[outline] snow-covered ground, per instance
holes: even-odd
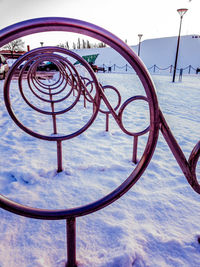
[[[80,267],[115,267],[148,266],[154,267],[175,266],[194,267],[200,266],[200,245],[197,240],[200,235],[200,216],[199,212],[200,204],[200,196],[191,189],[160,132],[159,140],[153,157],[147,169],[138,182],[121,198],[109,206],[97,212],[84,217],[77,218],[77,259]],[[26,134],[16,126],[9,116],[4,105],[3,96],[3,81],[1,81],[0,110],[0,192],[7,197],[20,203],[40,208],[69,208],[88,203],[100,198],[114,189],[123,182],[136,166],[131,162],[132,152],[132,137],[125,135],[111,117],[110,122],[110,131],[105,133],[105,118],[104,114],[99,114],[92,126],[81,135],[71,140],[63,141],[63,159],[64,171],[56,174],[56,143],[36,139]],[[21,217],[1,209],[0,238],[0,267],[11,267],[63,267],[66,259],[66,242],[65,221],[44,221]],[[200,77],[195,75],[184,76],[182,82],[171,83],[171,76],[154,75],[153,79],[156,87],[159,103],[165,117],[187,158],[199,139]],[[97,77],[103,85],[108,84],[112,85],[119,89],[122,95],[122,102],[129,97],[138,94],[145,94],[136,74],[98,73]],[[35,130],[40,129],[44,132],[52,128],[51,121],[25,109],[15,89],[16,81],[11,85],[14,90],[15,113],[28,125],[33,125]],[[83,109],[83,103],[81,99],[78,109],[62,122],[68,127],[63,126],[62,131],[77,129],[77,123],[88,119],[90,108]],[[130,129],[140,129],[147,126],[148,122],[144,112],[141,124],[135,123],[135,117],[141,118],[141,111],[138,107],[136,114],[131,110],[127,111],[125,120],[126,126]],[[143,151],[146,141],[146,136],[139,137],[139,157]],[[200,165],[198,162],[197,171],[198,178],[200,173]]]

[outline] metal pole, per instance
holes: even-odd
[[[62,142],[61,141],[57,141],[57,172],[62,172],[63,168],[62,170]]]
[[[52,117],[53,124],[53,128],[54,134],[57,134],[57,130],[56,119],[56,115],[53,114]],[[49,89],[49,93],[51,104],[51,108],[53,113],[55,111],[54,108],[54,104],[51,92],[51,89]]]
[[[133,143],[133,153],[132,162],[136,164],[137,162],[137,152],[138,140],[138,136],[134,136]]]
[[[76,222],[75,217],[71,217],[66,220],[67,236],[67,262],[65,267],[77,267],[76,260]]]
[[[106,130],[108,133],[109,129],[109,113],[106,113]]]
[[[143,35],[142,34],[138,34],[139,39],[138,52],[138,56],[140,56],[140,51],[141,39]]]
[[[62,172],[62,143],[61,141],[57,141],[57,172]],[[56,115],[53,114],[52,117],[53,124],[53,128],[54,134],[57,134],[56,116]],[[54,112],[54,105],[52,97],[51,91],[49,88],[49,93],[50,97],[51,105],[52,112]]]
[[[140,44],[141,42],[139,40],[138,52],[138,56],[140,56]]]
[[[178,56],[179,48],[180,40],[181,28],[183,15],[182,17],[181,15],[180,20],[179,34],[178,37],[177,46],[175,59],[174,70],[173,74],[173,78],[172,82],[175,82],[176,71]]]
[[[188,10],[187,8],[180,8],[182,9],[177,9],[178,14],[179,12],[180,17],[180,21],[179,34],[178,36],[177,47],[175,61],[174,67],[173,78],[172,82],[176,81],[175,80],[176,70],[178,57],[179,45],[180,42],[181,28],[183,16]]]

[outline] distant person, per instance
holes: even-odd
[[[0,55],[0,64],[5,64],[6,62],[6,61],[3,55]]]
[[[200,72],[200,68],[197,68],[196,70],[196,74],[198,74]]]
[[[7,71],[8,73],[9,67],[7,63],[6,60],[3,55],[0,54],[0,80],[4,79],[5,78]]]

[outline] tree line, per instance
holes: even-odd
[[[101,48],[106,47],[106,44],[102,42],[96,43],[92,43],[88,40],[86,40],[78,38],[77,42],[73,42],[71,48],[70,46],[68,41],[67,41],[64,43],[59,43],[57,46],[68,49],[84,49],[97,48]]]
[[[70,46],[68,41],[67,41],[63,43],[60,43],[56,46],[60,47],[65,48],[69,50],[70,49],[76,49],[101,48],[106,47],[106,44],[102,42],[96,43],[92,43],[88,40],[86,40],[78,38],[78,40],[77,42],[73,42],[71,48]],[[24,46],[25,42],[20,38],[10,42],[2,47],[2,48],[7,50],[10,51],[11,55],[12,58],[14,53],[15,52],[20,51],[24,51]]]

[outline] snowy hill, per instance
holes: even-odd
[[[157,73],[159,72],[159,68],[162,69],[168,68],[167,69],[164,74],[169,74],[170,66],[174,65],[176,51],[177,45],[177,36],[170,37],[151,39],[145,40],[141,42],[140,53],[140,57],[144,63],[151,73],[155,71],[152,66],[157,65],[156,72]],[[200,35],[188,35],[186,36],[181,36],[180,43],[178,60],[177,65],[177,69],[181,68],[186,69],[183,73],[188,73],[188,68],[191,64],[191,73],[195,73],[196,68],[200,66]],[[81,49],[75,49],[74,52],[82,56],[95,54],[99,54],[95,62],[99,66],[103,66],[107,67],[112,66],[112,72],[132,72],[132,68],[127,68],[126,65],[128,65],[124,58],[119,55],[116,51],[109,47],[103,48]],[[131,47],[136,54],[138,53],[138,45],[132,46]],[[10,67],[13,63],[13,60],[9,58],[8,63]],[[163,71],[160,72],[163,74]]]
[[[141,49],[140,56],[148,68],[155,64],[160,67],[164,68],[170,65],[174,65],[176,51],[177,43],[177,37],[165,37],[167,38],[162,38],[146,40],[141,43]],[[191,64],[195,68],[200,66],[200,38],[194,38],[193,39],[194,35],[190,35],[186,36],[182,36],[180,41],[179,54],[177,66],[179,68],[184,68]],[[133,51],[137,51],[137,47],[133,47]]]
[[[173,37],[169,37],[145,40],[141,42],[140,56],[148,69],[154,65],[155,65],[161,68],[166,68],[174,64],[177,44],[177,36]],[[177,68],[185,68],[191,65],[195,69],[200,66],[200,40],[199,36],[195,35],[188,35],[186,36],[181,36],[179,51],[179,55],[178,59]],[[98,53],[100,55],[97,57],[96,64],[99,65],[103,65],[110,66],[114,64],[118,66],[124,66],[127,62],[115,51],[111,48],[107,47],[105,48],[86,49],[76,50],[76,52],[81,55],[86,55]],[[136,54],[138,50],[138,45],[131,47]]]

